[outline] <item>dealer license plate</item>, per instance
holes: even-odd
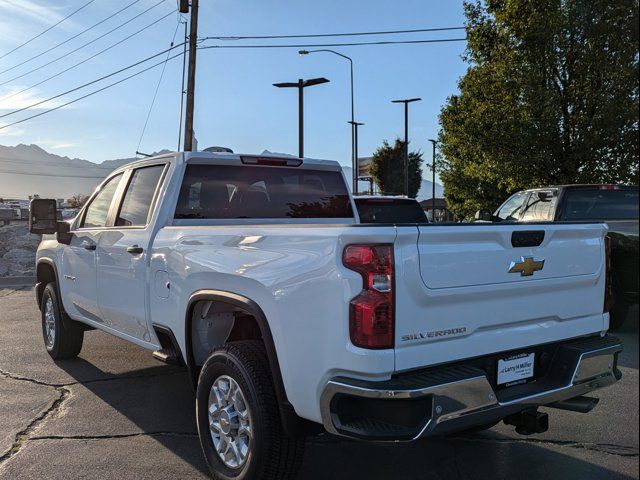
[[[506,358],[498,360],[497,385],[513,385],[523,383],[534,376],[535,353],[523,353]]]

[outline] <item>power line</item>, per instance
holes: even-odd
[[[216,40],[231,40],[264,39],[278,39],[301,38],[341,37],[350,36],[384,35],[393,34],[423,33],[428,32],[450,31],[455,30],[463,30],[467,27],[462,26],[458,27],[450,27],[434,28],[416,29],[402,30],[380,31],[341,33],[311,34],[275,35],[247,36],[208,36],[203,38],[203,40],[207,40],[211,39]]]
[[[75,68],[112,49],[139,34],[155,25],[176,12],[175,10],[163,16],[151,23],[113,44],[83,60],[54,74],[30,86],[12,93],[1,98],[0,101],[3,101],[25,92],[34,88]]]
[[[166,0],[161,0],[145,10],[127,21],[117,26],[111,30],[80,46],[48,62],[26,72],[3,82],[0,85],[1,86],[28,75],[62,59],[95,42],[101,39],[119,29],[148,12],[149,11],[163,3]]]
[[[0,115],[0,119],[32,108],[81,89],[106,79],[137,66],[150,60],[166,53],[182,45],[182,43],[174,46],[134,63],[120,69],[111,73],[98,78],[51,97],[13,111]]]
[[[342,43],[312,44],[294,44],[286,45],[282,44],[278,45],[208,45],[197,47],[200,49],[240,49],[283,48],[305,48],[328,47],[344,47],[355,46],[378,45],[411,44],[445,43],[451,42],[466,41],[466,38],[450,38],[446,39],[413,40],[397,41],[386,41],[364,42]]]
[[[62,23],[91,4],[96,0],[90,0],[82,6],[54,24],[47,28],[43,31],[33,37],[19,45],[15,47],[11,50],[0,56],[0,60],[1,59],[7,56],[38,38]]]
[[[46,54],[59,47],[71,41],[89,31],[105,22],[139,2],[140,0],[135,0],[126,6],[100,21],[80,32],[53,46],[44,51],[25,60],[15,65],[4,70],[0,71],[0,75],[1,74],[14,69],[27,63]]]
[[[168,60],[159,62],[135,73],[87,94],[65,103],[39,113],[22,119],[12,123],[0,126],[0,130],[19,124],[57,110],[87,98],[103,91],[126,81],[143,73],[163,64],[167,61],[172,60],[181,56],[182,52],[169,58]]]
[[[162,80],[164,75],[171,51],[169,50],[161,71],[156,87],[145,121],[139,140],[136,150],[136,153],[139,149],[144,136],[149,120]],[[176,26],[170,45],[170,47],[173,47],[178,30],[181,24],[180,19]]]

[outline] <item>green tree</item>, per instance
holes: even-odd
[[[65,202],[72,208],[81,208],[88,199],[89,197],[86,195],[76,193]]]
[[[636,183],[638,174],[638,103],[639,99],[638,38],[638,0],[477,0],[465,5],[468,45],[464,58],[470,67],[459,83],[459,94],[450,97],[440,113],[441,129],[439,136],[443,158],[439,165],[448,203],[457,216],[467,217],[480,207],[497,207],[510,193],[519,189],[553,184],[617,182]]]
[[[370,169],[370,173],[379,189],[382,193],[390,195],[400,195],[404,194],[404,141],[397,139],[392,147],[385,139],[382,146],[373,155]],[[416,197],[420,188],[422,179],[422,153],[418,151],[414,152],[409,152],[408,159],[408,191],[409,197],[414,198]]]

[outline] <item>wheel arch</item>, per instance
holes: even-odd
[[[61,302],[59,279],[57,269],[54,261],[47,257],[43,257],[38,260],[36,267],[36,283],[35,290],[38,307],[40,309],[44,289],[49,282],[56,282],[56,292]]]
[[[267,354],[284,430],[290,435],[298,436],[308,434],[312,428],[312,423],[297,416],[292,405],[288,400],[273,338],[267,318],[262,309],[256,302],[245,296],[221,290],[204,289],[194,292],[189,298],[185,314],[185,362],[193,387],[197,386],[199,370],[194,359],[192,331],[192,322],[194,310],[197,303],[203,301],[211,301],[225,303],[246,311],[254,317],[259,327]]]
[[[62,321],[67,328],[69,328],[71,320],[68,315],[64,306],[64,299],[62,297],[58,272],[55,262],[50,257],[42,257],[37,260],[36,269],[36,282],[35,290],[38,307],[40,309],[43,295],[45,287],[51,282],[55,282],[55,287],[56,293],[62,312]]]

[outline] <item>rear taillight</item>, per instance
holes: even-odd
[[[612,241],[608,234],[605,238],[605,278],[606,276],[605,285],[605,293],[603,311],[605,313],[609,313],[613,305],[613,290],[612,267]]]
[[[363,281],[363,289],[360,294],[350,301],[350,337],[353,344],[358,347],[370,349],[383,349],[394,348],[394,278],[393,246],[388,244],[380,245],[350,245],[345,248],[343,254],[343,264],[348,268],[361,274]]]

